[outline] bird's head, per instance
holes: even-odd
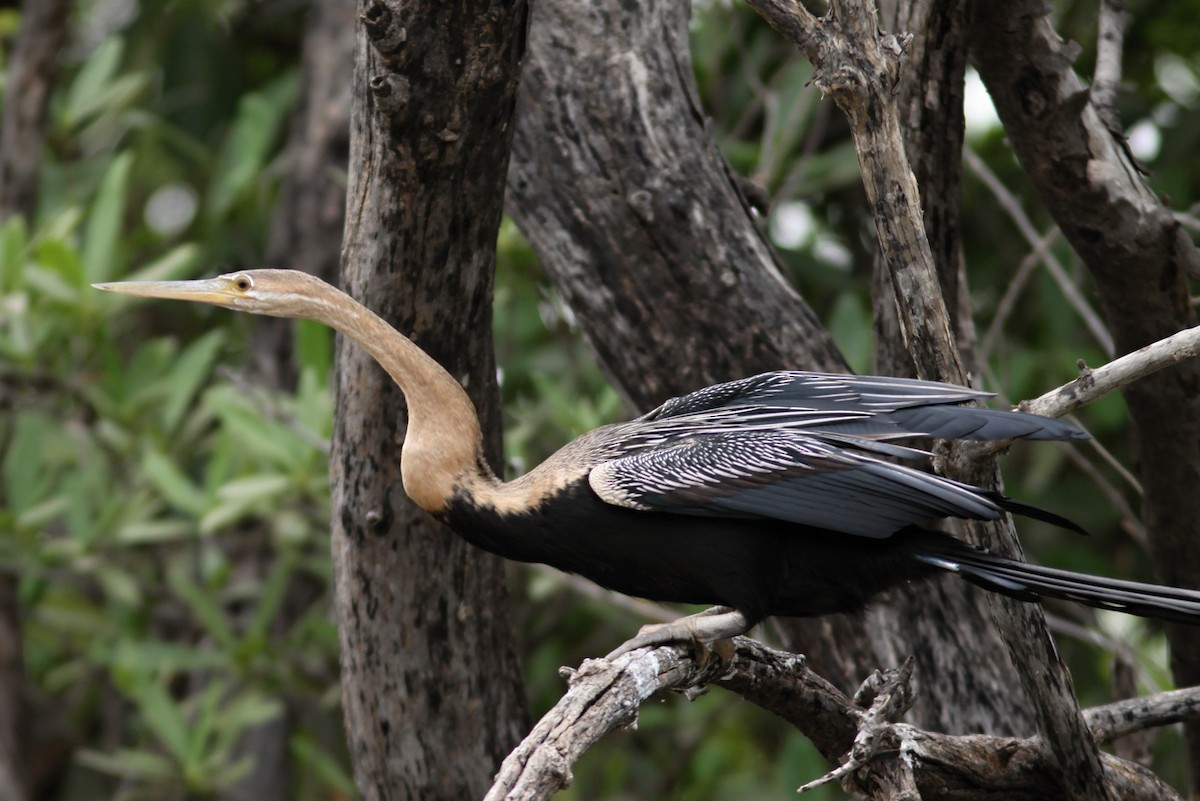
[[[230,273],[207,279],[175,281],[131,281],[93,284],[95,288],[118,293],[142,297],[183,300],[210,304],[240,311],[278,317],[317,317],[325,299],[338,292],[323,281],[302,271],[278,269],[253,269]]]

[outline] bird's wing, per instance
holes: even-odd
[[[667,401],[639,419],[656,420],[741,405],[841,409],[874,414],[917,405],[955,403],[991,397],[989,393],[958,386],[914,379],[792,371],[778,371],[765,373],[734,381],[716,384]]]
[[[597,464],[589,473],[590,487],[607,503],[634,509],[700,515],[772,518],[860,536],[885,537],[906,526],[944,517],[996,519],[1004,508],[991,493],[942,477],[876,459],[870,455],[789,431],[741,431],[691,435]]]
[[[957,386],[914,379],[789,371],[766,373],[736,381],[716,385],[670,400],[635,421],[640,424],[682,431],[686,426],[709,431],[717,427],[733,430],[769,425],[775,428],[876,440],[884,440],[918,436],[933,438],[987,440],[1018,438],[1045,439],[1084,439],[1088,435],[1069,423],[1035,415],[961,405],[966,402],[986,398],[992,394]]]

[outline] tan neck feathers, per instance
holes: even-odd
[[[319,303],[320,320],[351,339],[370,354],[394,380],[404,394],[408,408],[409,420],[402,456],[402,475],[406,492],[419,505],[431,512],[442,509],[458,483],[478,475],[481,443],[481,429],[474,405],[456,380],[440,365],[405,336],[390,326],[376,314],[339,291],[328,300]]]

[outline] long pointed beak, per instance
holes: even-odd
[[[97,289],[122,294],[151,298],[183,300],[210,304],[227,307],[231,305],[234,299],[227,280],[220,278],[177,281],[138,281],[99,283],[91,285]]]

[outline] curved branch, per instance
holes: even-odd
[[[1107,742],[1135,733],[1188,720],[1200,720],[1200,686],[1157,693],[1152,695],[1124,700],[1086,710],[1085,717],[1094,735],[1099,742]]]
[[[993,794],[1020,801],[1056,796],[1060,777],[1055,761],[1039,738],[946,735],[891,721],[905,710],[911,692],[905,670],[876,674],[864,685],[868,698],[852,700],[806,666],[803,656],[782,652],[745,637],[737,637],[728,663],[712,657],[700,665],[686,647],[672,645],[634,651],[613,661],[587,660],[576,670],[565,670],[570,688],[503,763],[484,801],[546,799],[571,783],[573,765],[606,733],[635,723],[639,706],[661,690],[690,690],[708,682],[724,688],[786,720],[806,735],[832,764],[838,765],[849,751],[853,759],[827,776],[879,798],[901,797],[905,786],[915,786],[925,801],[963,801]],[[1097,739],[1106,741],[1149,728],[1200,718],[1200,686],[1114,703],[1087,711],[1087,720]],[[1130,799],[1172,799],[1177,795],[1150,772],[1105,753],[1101,761],[1107,783],[1120,797]]]

